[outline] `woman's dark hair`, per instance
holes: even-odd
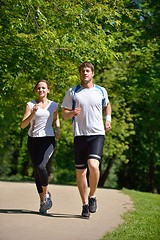
[[[36,89],[39,83],[42,82],[46,83],[46,84],[49,90],[50,88],[48,81],[44,79],[41,80],[39,80],[36,84],[34,88],[34,91],[36,91]]]

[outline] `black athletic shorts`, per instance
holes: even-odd
[[[92,136],[76,136],[74,139],[74,151],[75,167],[78,169],[83,169],[87,168],[87,163],[88,159],[95,159],[99,161],[101,161],[102,153],[103,153],[104,139],[104,135],[94,135]]]

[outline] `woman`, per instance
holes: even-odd
[[[36,85],[34,89],[38,96],[37,100],[33,100],[27,103],[24,115],[21,124],[21,128],[24,129],[30,124],[30,127],[28,131],[28,141],[27,145],[29,154],[33,165],[34,171],[34,176],[37,189],[40,199],[40,207],[39,212],[43,214],[47,213],[47,210],[51,208],[52,206],[51,194],[48,190],[48,173],[46,169],[46,165],[53,154],[55,149],[55,135],[58,140],[60,136],[60,124],[58,112],[58,104],[55,102],[48,99],[47,96],[50,90],[49,83],[45,80],[40,80]],[[56,129],[56,133],[54,135],[53,122]]]

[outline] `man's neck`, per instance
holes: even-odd
[[[90,88],[94,87],[94,83],[92,82],[86,83],[82,82],[84,83],[81,82],[81,86],[84,88]]]

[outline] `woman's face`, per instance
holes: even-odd
[[[39,82],[36,88],[36,91],[39,97],[43,97],[48,95],[47,94],[49,93],[49,90],[47,84],[44,82]]]

